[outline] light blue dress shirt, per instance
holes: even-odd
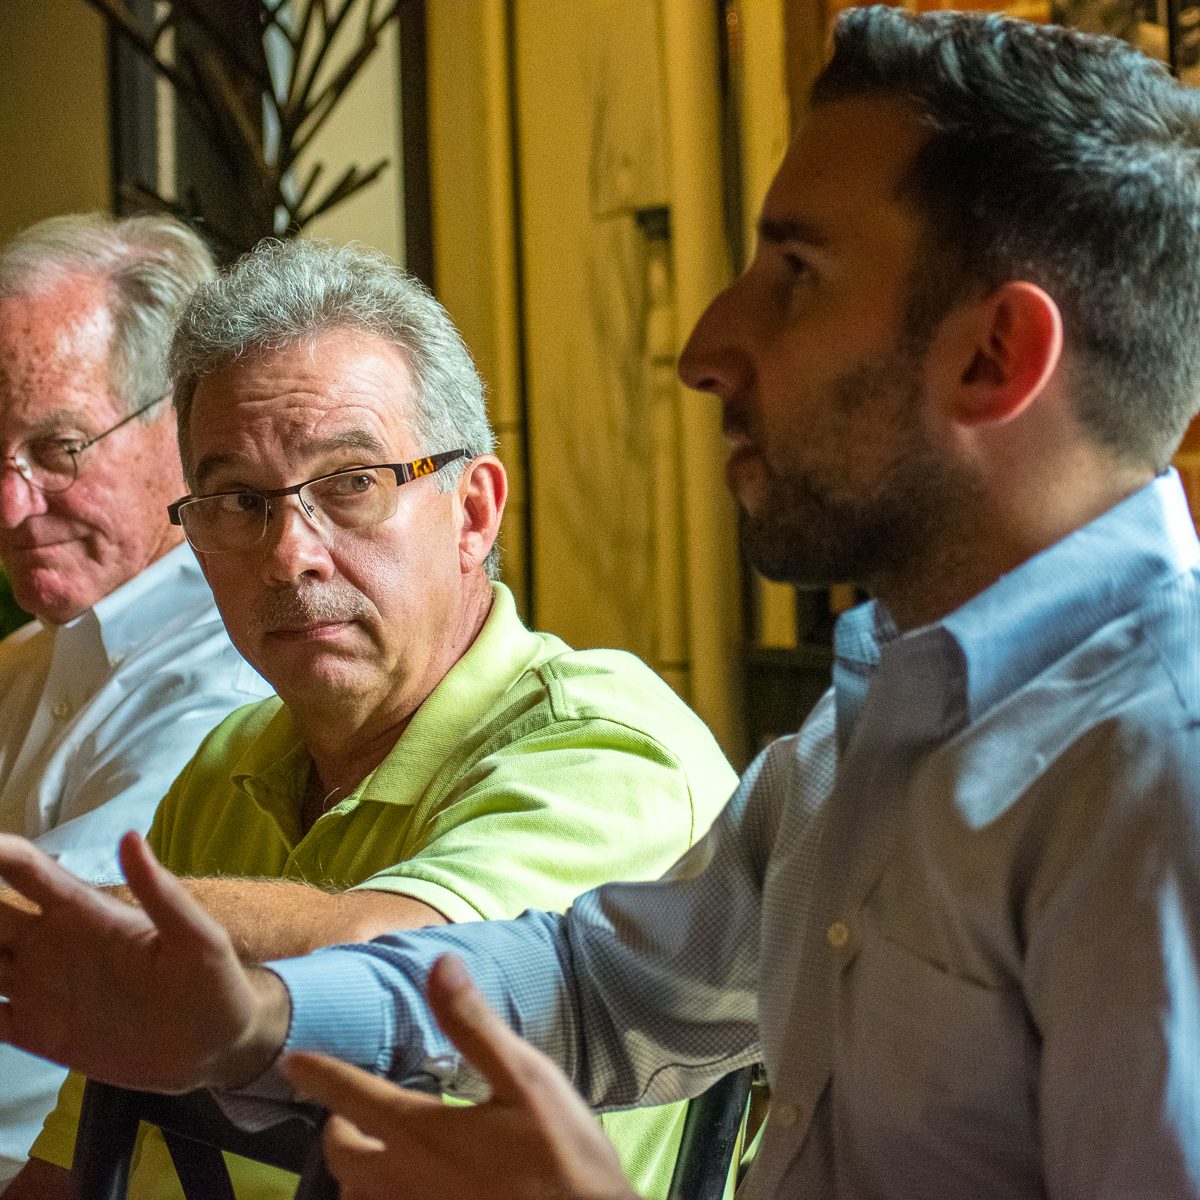
[[[1177,476],[1168,474],[1011,573],[941,622],[900,636],[876,604],[846,614],[837,630],[834,686],[795,736],[776,742],[756,760],[712,832],[659,883],[609,885],[583,897],[565,918],[530,913],[517,921],[424,931],[275,964],[294,1000],[288,1047],[322,1050],[398,1078],[434,1063],[451,1091],[477,1096],[481,1085],[432,1024],[420,995],[436,955],[454,949],[511,1025],[557,1060],[593,1105],[616,1107],[693,1095],[722,1073],[761,1056],[772,1086],[772,1113],[744,1198],[876,1197],[978,1199],[1200,1197],[1200,551]]]

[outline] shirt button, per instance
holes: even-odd
[[[835,949],[843,949],[850,940],[850,930],[846,923],[839,921],[835,921],[828,926],[826,933],[828,944]]]
[[[69,701],[61,699],[54,702],[51,709],[52,715],[57,719],[64,720],[72,715],[73,708]]]

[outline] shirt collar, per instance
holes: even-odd
[[[978,716],[1024,685],[1095,631],[1138,606],[1149,591],[1194,567],[1200,559],[1200,547],[1179,477],[1172,469],[1057,543],[1028,560],[938,623],[899,635],[886,610],[874,600],[843,615],[835,630],[834,688],[839,750],[844,752],[877,675],[894,676],[908,703],[947,732]],[[925,686],[913,686],[919,674]]]
[[[99,627],[104,649],[110,666],[115,666],[149,640],[161,638],[164,624],[179,618],[182,604],[180,588],[209,590],[191,547],[184,543],[173,549],[96,603],[91,610]]]
[[[513,596],[503,584],[493,582],[493,607],[473,643],[416,711],[394,749],[366,782],[363,798],[385,800],[392,803],[413,804],[425,793],[436,774],[457,759],[455,750],[517,678],[554,648],[566,649],[558,639],[529,632],[519,618]]]
[[[1051,547],[1028,560],[944,619],[944,627],[963,649],[968,671],[967,707],[972,720],[1015,691],[1096,631],[1139,606],[1150,591],[1193,568],[1200,557],[1200,548],[1179,477],[1172,469]]]

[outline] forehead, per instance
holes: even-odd
[[[794,227],[810,240],[854,248],[867,255],[902,256],[921,232],[919,216],[901,193],[907,171],[926,135],[913,109],[897,99],[871,96],[829,101],[811,107],[803,119],[764,201],[762,217],[766,229]]]
[[[94,276],[73,273],[32,280],[29,289],[0,300],[0,415],[7,424],[19,424],[33,430],[65,424],[81,416],[104,418],[117,411],[109,381],[109,354],[114,328],[106,283]]]
[[[198,481],[222,467],[264,463],[300,467],[344,448],[404,456],[411,444],[412,375],[403,352],[378,337],[350,330],[327,331],[282,348],[257,350],[201,378],[195,389],[187,433],[193,470]]]

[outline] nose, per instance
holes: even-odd
[[[46,495],[30,482],[24,470],[11,455],[0,460],[0,528],[16,528],[29,517],[46,512],[48,507]]]
[[[737,283],[716,296],[696,323],[679,357],[678,372],[682,382],[694,390],[711,393],[726,399],[742,388],[747,371],[747,361],[744,353],[738,349],[736,337],[736,305],[732,303]]]
[[[332,557],[314,513],[305,506],[298,496],[287,496],[271,500],[267,525],[262,544],[264,576],[267,582],[277,584],[292,583],[303,577],[318,581],[328,580],[336,573]]]

